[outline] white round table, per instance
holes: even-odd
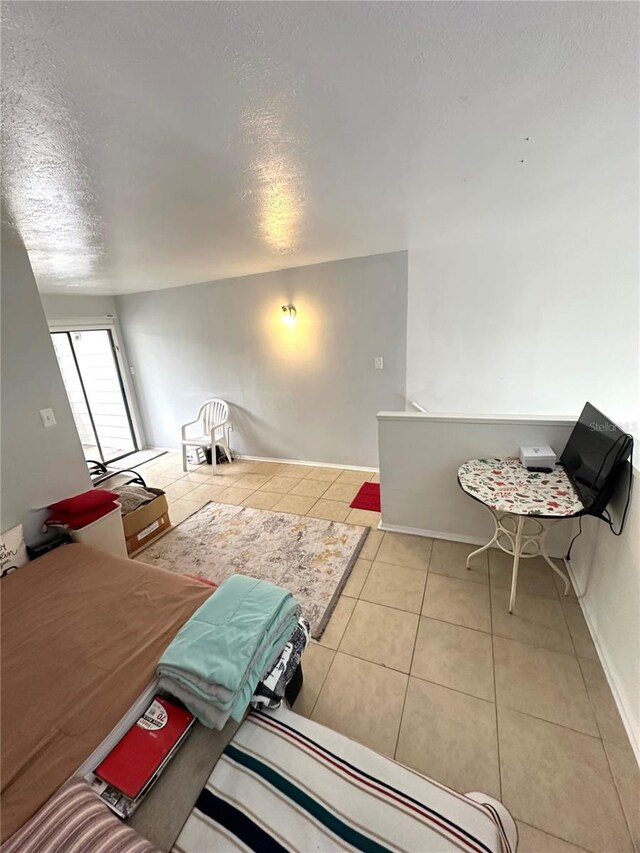
[[[512,614],[515,603],[519,563],[520,559],[541,556],[564,581],[566,596],[569,590],[569,579],[550,558],[545,548],[545,540],[551,526],[562,519],[576,517],[584,512],[584,507],[566,472],[559,465],[549,474],[528,471],[516,457],[475,459],[465,463],[458,469],[458,481],[463,491],[484,505],[492,515],[495,525],[494,534],[489,542],[469,555],[466,564],[468,568],[473,557],[485,551],[495,544],[514,558],[509,610]],[[553,522],[545,527],[543,519]]]

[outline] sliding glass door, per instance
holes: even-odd
[[[83,330],[53,331],[51,335],[75,421],[86,458],[106,463],[115,461],[139,449],[111,329],[105,328]]]

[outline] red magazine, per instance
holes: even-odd
[[[156,696],[147,710],[94,771],[95,775],[133,800],[137,798],[162,764],[193,723],[194,717],[190,712],[164,697]]]

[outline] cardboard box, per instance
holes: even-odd
[[[149,503],[142,506],[122,518],[127,549],[129,555],[142,548],[158,537],[171,526],[166,495],[162,494]]]

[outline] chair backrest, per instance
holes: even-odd
[[[228,405],[224,400],[218,399],[213,399],[204,403],[201,408],[198,416],[202,421],[205,434],[211,431],[214,426],[226,423],[228,419]]]

